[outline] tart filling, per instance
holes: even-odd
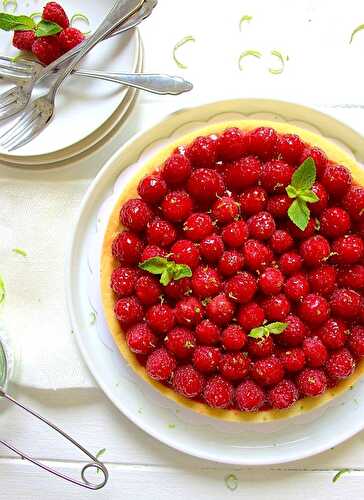
[[[211,126],[188,135],[163,150],[145,165],[123,192],[113,211],[106,231],[101,260],[101,290],[107,322],[122,355],[138,374],[166,396],[200,413],[232,421],[264,421],[296,415],[322,404],[348,388],[362,375],[364,354],[364,172],[347,153],[319,136],[287,124],[259,121],[236,121]]]

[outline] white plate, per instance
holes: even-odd
[[[62,150],[82,141],[102,126],[119,107],[127,92],[127,88],[103,81],[72,76],[62,86],[56,101],[56,116],[47,129],[29,144],[12,153],[1,152],[0,157],[21,163],[22,159],[31,159],[35,156],[61,154]],[[134,72],[138,63],[139,53],[139,37],[134,29],[120,36],[100,43],[82,63],[81,67],[111,72]],[[74,14],[82,12],[90,19],[92,31],[114,4],[114,0],[104,0],[100,2],[89,2],[89,0],[65,0],[62,4],[70,17]],[[39,0],[19,0],[17,12],[29,14],[40,9]],[[4,33],[0,39],[0,53],[14,55],[18,52],[11,45],[11,33]],[[0,133],[12,124],[12,119],[6,123],[1,123]],[[0,83],[0,93],[5,89],[5,84]]]
[[[115,405],[134,423],[159,440],[179,450],[195,456],[219,462],[246,465],[263,465],[281,463],[299,459],[321,452],[347,439],[364,427],[364,383],[360,382],[350,391],[324,407],[302,416],[285,421],[263,424],[227,423],[196,414],[169,401],[129,370],[118,351],[107,329],[100,304],[99,289],[99,269],[100,245],[109,214],[126,179],[157,149],[179,136],[209,123],[241,118],[270,119],[289,122],[314,131],[337,142],[360,160],[364,159],[364,142],[360,135],[332,118],[307,107],[276,101],[247,99],[214,103],[174,113],[152,128],[136,136],[117,152],[103,168],[91,186],[83,202],[66,264],[67,281],[66,286],[67,300],[73,326],[80,349],[86,362],[100,386]],[[97,322],[91,325],[92,309],[96,310]]]

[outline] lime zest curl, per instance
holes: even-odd
[[[251,56],[259,59],[262,57],[262,53],[259,51],[250,49],[241,53],[238,60],[238,63],[240,71],[244,70],[241,63],[244,58]]]
[[[90,20],[85,14],[78,12],[73,15],[70,20],[70,26],[74,27],[73,24],[77,20],[85,22],[88,25],[86,26],[90,26]],[[91,30],[82,33],[85,35],[87,35],[91,33]]]
[[[283,73],[285,66],[285,61],[288,61],[288,56],[284,57],[281,52],[280,52],[276,50],[272,50],[271,53],[271,55],[277,58],[280,62],[280,67],[278,68],[269,68],[269,71],[271,74],[278,75],[282,73]]]
[[[188,36],[183,37],[180,41],[176,43],[173,49],[173,59],[177,66],[182,69],[187,69],[187,66],[178,59],[176,53],[179,48],[187,43],[192,42],[196,42],[195,38],[190,35],[186,35]]]
[[[363,30],[364,30],[364,24],[361,24],[355,28],[351,34],[350,40],[349,43],[350,44],[352,43],[354,38],[357,33]]]
[[[242,25],[245,23],[250,23],[250,22],[253,18],[253,16],[247,15],[243,15],[240,20],[239,23],[239,30],[242,31]]]
[[[18,3],[17,0],[3,0],[3,7],[6,12],[10,12],[7,10],[7,6],[9,5],[13,5],[14,6],[12,12],[14,13],[16,12],[18,7]]]

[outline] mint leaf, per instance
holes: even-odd
[[[260,326],[262,327],[259,327],[252,329],[248,335],[250,337],[256,339],[261,339],[268,336],[269,334],[269,330],[264,326]]]
[[[139,264],[139,268],[149,272],[152,274],[161,275],[160,282],[163,286],[167,286],[172,280],[178,280],[183,278],[192,276],[192,272],[189,266],[181,264],[178,264],[165,258],[161,257],[153,257]]]
[[[168,269],[165,269],[161,275],[160,282],[163,286],[167,286],[173,279],[173,272]]]
[[[320,200],[319,199],[317,195],[313,192],[312,191],[309,191],[299,194],[299,199],[300,199],[306,202],[313,203],[314,203]]]
[[[192,272],[189,266],[182,264],[175,264],[173,274],[173,279],[175,280],[179,280],[185,277],[190,277],[192,276]]]
[[[292,177],[291,184],[297,191],[303,191],[310,190],[315,182],[316,176],[316,168],[314,160],[310,157],[308,157],[295,171]]]
[[[267,337],[271,334],[275,334],[276,335],[280,334],[286,329],[288,325],[287,323],[277,322],[272,322],[274,323],[267,324],[263,326],[252,329],[248,335],[250,337],[256,339],[263,339]]]
[[[7,31],[17,31],[34,30],[35,26],[34,20],[30,17],[22,15],[18,16],[6,13],[2,12],[4,13],[0,13],[0,29]]]
[[[290,185],[286,187],[286,191],[289,197],[292,198],[296,198],[298,196],[298,192],[297,192],[296,188],[291,185]]]
[[[60,33],[62,30],[61,26],[60,26],[56,23],[50,21],[42,20],[41,20],[37,26],[36,31],[36,33],[35,31],[37,37],[50,36]]]
[[[287,323],[279,322],[274,322],[270,324],[265,327],[269,330],[269,333],[274,334],[279,334],[283,332],[287,327],[288,325]]]
[[[152,274],[162,274],[167,268],[169,262],[166,258],[160,257],[153,257],[151,258],[146,260],[141,263],[140,262],[138,267],[151,273]]]
[[[308,224],[310,216],[310,212],[307,206],[305,201],[303,201],[299,199],[294,200],[288,210],[288,215],[291,220],[297,227],[303,231],[305,230]]]

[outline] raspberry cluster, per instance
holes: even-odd
[[[191,144],[177,148],[159,169],[142,179],[138,187],[139,198],[126,201],[120,212],[121,231],[111,244],[116,266],[111,278],[111,287],[115,294],[115,314],[125,334],[127,344],[151,378],[171,387],[179,394],[202,402],[213,408],[237,409],[246,412],[288,408],[301,398],[318,396],[352,374],[358,361],[364,356],[364,188],[354,183],[348,169],[329,160],[324,152],[303,142],[296,134],[279,134],[272,128],[263,127],[247,132],[237,128],[227,129],[218,136],[197,137]],[[309,156],[315,161],[317,176],[313,189],[319,200],[309,205],[311,217],[305,230],[299,229],[289,218],[287,212],[292,201],[285,190],[298,166]],[[192,275],[162,286],[156,277],[137,267],[142,261],[159,256],[190,267]],[[270,322],[284,322],[287,326],[281,334],[255,339],[248,333]]]

